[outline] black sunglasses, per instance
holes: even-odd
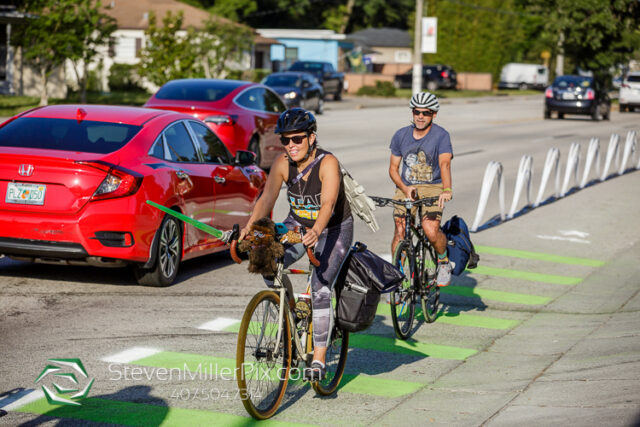
[[[425,117],[432,117],[434,113],[433,111],[421,111],[414,109],[412,111],[414,116],[418,116],[421,115]]]
[[[296,136],[288,137],[284,136],[280,136],[280,140],[282,145],[285,146],[289,145],[289,142],[292,141],[297,145],[301,144],[308,135],[294,135]]]

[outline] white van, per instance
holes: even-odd
[[[514,63],[507,63],[502,69],[500,76],[500,81],[498,87],[501,89],[510,88],[529,89],[527,88],[544,89],[548,84],[549,72],[546,66],[536,64]]]

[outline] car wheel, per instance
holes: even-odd
[[[544,112],[544,116],[543,114],[544,119],[550,119],[551,117],[551,112],[549,110],[545,109]]]
[[[558,119],[564,119],[565,116],[564,113],[558,113]]]
[[[428,82],[427,83],[427,89],[431,92],[432,92],[438,89],[438,86],[436,82],[434,81],[430,81]]]
[[[526,90],[528,87],[526,83],[520,83],[519,88],[519,90]]]
[[[253,136],[248,146],[248,150],[253,152],[257,155],[255,161],[257,166],[262,167],[262,158],[260,149],[260,145],[259,138],[255,136]]]
[[[324,110],[324,99],[321,97],[319,97],[317,103],[316,114],[321,115],[319,114],[323,114]]]
[[[619,107],[620,112],[626,112],[630,109],[624,104],[620,104]]]
[[[608,121],[610,120],[611,112],[611,105],[609,105],[608,104],[607,109],[605,114],[603,114],[603,119]]]
[[[601,112],[600,105],[596,105],[596,107],[593,112],[591,116],[593,121],[598,121],[602,120],[602,116]]]
[[[342,85],[340,85],[337,92],[334,95],[334,100],[336,101],[340,101],[342,98],[342,92],[343,90]]]
[[[134,273],[138,284],[146,286],[161,287],[165,287],[171,285],[176,278],[182,253],[182,234],[180,225],[177,219],[170,216],[165,216],[158,230],[158,243],[155,250],[155,266],[150,269],[143,268],[138,266],[134,267]]]

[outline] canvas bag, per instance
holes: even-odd
[[[364,244],[357,242],[350,250],[342,266],[339,283],[343,284],[337,291],[338,296],[336,321],[338,326],[350,332],[358,332],[367,328],[373,323],[381,293],[390,292],[399,286],[405,275],[394,266],[366,248]]]
[[[466,268],[472,269],[476,268],[479,261],[479,257],[475,250],[471,241],[467,225],[463,219],[455,215],[442,226],[442,230],[447,239],[447,248],[449,261],[452,266],[452,272],[455,276],[462,274]]]

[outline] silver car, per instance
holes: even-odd
[[[636,108],[640,108],[640,72],[630,72],[624,78],[620,88],[619,97],[620,112],[632,111]]]

